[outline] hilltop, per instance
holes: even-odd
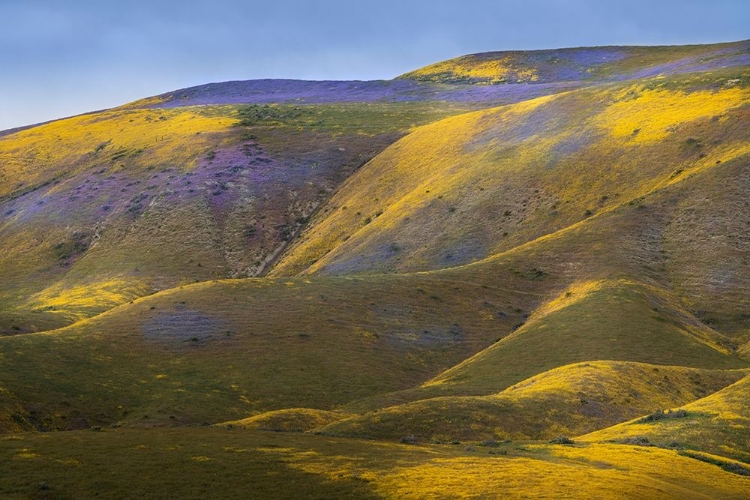
[[[746,41],[708,45],[662,46],[618,46],[570,48],[547,50],[490,52],[467,55],[433,64],[402,75],[400,79],[427,82],[482,84],[489,85],[513,83],[542,83],[577,81],[597,83],[651,77],[660,75],[702,72],[738,66],[747,66],[750,62],[748,52],[750,41]]]

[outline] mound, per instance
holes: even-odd
[[[621,362],[600,362],[570,365],[551,370],[519,383],[495,395],[476,397],[439,397],[373,411],[336,422],[317,430],[328,435],[391,439],[413,434],[417,439],[450,442],[456,440],[535,440],[576,435],[616,424],[659,408],[670,408],[682,405],[727,386],[745,375],[744,371],[714,371]]]
[[[506,289],[490,289],[437,276],[385,276],[368,279],[328,277],[279,280],[255,279],[216,281],[176,288],[125,304],[96,317],[57,331],[0,338],[0,356],[14,361],[0,365],[0,379],[9,393],[26,407],[35,426],[44,429],[68,428],[81,419],[93,426],[121,421],[130,425],[212,423],[243,418],[254,413],[294,407],[329,409],[356,399],[418,385],[490,344],[495,337],[507,334],[522,315],[509,310],[509,314],[463,317],[463,311],[482,307],[486,299],[502,304],[510,299]],[[528,309],[529,297],[512,303]]]
[[[306,432],[332,423],[347,417],[347,414],[328,411],[303,408],[289,408],[291,409],[278,410],[264,413],[240,420],[222,423],[216,425],[232,428],[254,429],[289,432]]]
[[[351,404],[349,409],[362,411],[390,406],[403,402],[445,396],[467,396],[495,394],[523,380],[556,367],[593,360],[616,360],[668,365],[680,365],[698,368],[739,368],[747,365],[722,346],[724,339],[680,309],[664,291],[625,280],[590,283],[570,288],[559,297],[543,306],[513,333],[419,387],[394,394],[383,395]]]
[[[628,442],[636,440],[657,445],[697,450],[733,458],[750,464],[750,393],[750,376],[743,379],[713,394],[681,407],[686,413],[676,415],[677,418],[641,418],[592,433],[580,438],[586,441],[605,441]]]

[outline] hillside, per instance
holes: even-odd
[[[673,47],[604,47],[476,54],[431,65],[389,81],[357,82],[270,80],[219,83],[178,90],[116,108],[0,133],[0,456],[10,473],[0,475],[0,496],[66,498],[105,496],[362,498],[527,497],[529,492],[552,498],[745,498],[750,486],[747,395],[750,351],[750,41],[716,45]]]
[[[373,411],[357,416],[339,415],[336,421],[322,423],[309,429],[328,435],[397,440],[405,435],[412,435],[421,440],[436,442],[500,440],[548,440],[561,436],[575,436],[593,429],[601,429],[651,412],[658,408],[673,408],[694,400],[702,395],[714,392],[745,376],[747,372],[737,370],[721,371],[701,370],[636,363],[596,361],[569,365],[544,372],[498,393],[487,396],[446,396],[430,398]]]
[[[677,182],[694,172],[747,154],[747,104],[750,99],[750,75],[743,69],[715,75],[665,78],[579,90],[499,108],[465,114],[419,128],[390,147],[347,180],[275,269],[272,274],[417,271],[465,264],[510,249],[642,197],[658,187]]]
[[[0,333],[35,331],[65,325],[157,290],[210,279],[261,275],[316,209],[345,178],[416,123],[429,121],[461,110],[440,104],[344,105],[251,107],[234,106],[192,107],[167,110],[128,109],[110,111],[68,119],[25,130],[0,139],[0,250],[10,258],[0,261],[0,277],[4,284],[0,297]]]
[[[608,441],[623,442],[639,440],[658,445],[676,447],[728,457],[746,463],[750,462],[750,409],[747,405],[750,401],[750,378],[746,376],[737,382],[715,393],[686,405],[670,405],[670,407],[683,409],[685,413],[683,417],[651,420],[638,419],[583,436],[582,441]]]

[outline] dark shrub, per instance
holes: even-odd
[[[655,412],[642,418],[637,422],[643,423],[647,423],[665,419],[679,418],[683,418],[688,416],[688,412],[682,409],[674,410],[675,411],[669,410],[666,411],[662,410],[658,410]]]
[[[401,438],[400,441],[401,444],[405,444],[414,445],[418,444],[418,439],[413,435],[408,435]]]
[[[654,446],[650,443],[649,439],[644,436],[636,436],[632,437],[626,438],[621,441],[622,444],[627,444],[639,446]]]
[[[574,444],[574,441],[565,436],[560,436],[550,440],[550,444],[554,444],[569,445]]]

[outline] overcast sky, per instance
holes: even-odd
[[[549,48],[597,45],[706,43],[750,39],[750,0],[492,0],[323,0],[319,1],[283,0],[255,1],[223,0],[0,0],[0,130],[122,104],[142,97],[209,82],[261,78],[338,79],[386,79],[427,64],[464,54],[492,50]]]

